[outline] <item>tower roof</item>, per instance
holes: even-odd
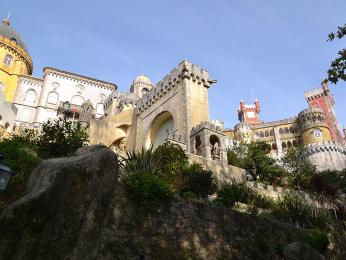
[[[142,82],[150,84],[152,84],[151,80],[146,76],[142,75],[141,75],[137,77],[136,78],[134,81],[135,82]]]
[[[3,19],[1,24],[0,25],[0,35],[11,40],[16,42],[17,44],[18,45],[26,51],[27,51],[27,49],[20,35],[10,26],[10,22],[8,18],[4,18],[6,19]]]

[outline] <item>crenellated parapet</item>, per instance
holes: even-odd
[[[142,112],[146,110],[154,104],[158,100],[169,93],[178,86],[178,84],[182,82],[182,80],[186,78],[190,80],[199,85],[203,85],[204,87],[208,88],[216,81],[209,78],[209,74],[207,70],[202,69],[196,65],[186,60],[184,60],[175,68],[160,81],[145,95],[142,98],[138,103],[138,111]]]
[[[18,80],[19,84],[24,84],[33,86],[42,88],[43,84],[43,80],[42,79],[31,76],[21,75]]]
[[[309,128],[322,126],[327,127],[326,118],[326,117],[323,110],[315,107],[316,108],[309,108],[302,111],[298,114],[298,120],[301,127],[303,131]]]
[[[326,141],[328,142],[324,142],[316,144],[310,144],[306,146],[306,151],[308,155],[310,155],[323,152],[337,152],[346,155],[346,147],[334,141]]]
[[[219,126],[217,126],[211,122],[205,121],[202,122],[196,126],[192,128],[191,133],[191,135],[194,135],[203,130],[203,129],[207,129],[222,135],[224,135],[221,127]]]
[[[96,86],[96,87],[110,90],[114,91],[117,89],[117,85],[107,82],[88,77],[79,75],[74,73],[64,71],[53,68],[47,67],[46,66],[43,70],[45,77],[46,75],[53,76],[59,78],[64,79],[85,85],[87,85]]]

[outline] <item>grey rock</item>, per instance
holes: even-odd
[[[302,242],[300,242],[296,241],[286,246],[283,251],[284,259],[285,260],[323,260],[326,258],[325,257],[321,255],[313,249],[308,245]]]

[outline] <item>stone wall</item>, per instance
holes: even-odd
[[[246,172],[244,169],[234,166],[218,162],[220,161],[208,160],[201,156],[194,155],[192,154],[188,154],[188,156],[190,163],[198,163],[202,165],[207,170],[209,170],[213,172],[219,183],[219,184],[226,183],[242,183],[246,181]]]

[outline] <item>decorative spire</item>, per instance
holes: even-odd
[[[7,17],[2,20],[2,24],[9,26],[10,24],[10,20],[9,20],[11,13],[12,12],[9,12]]]

